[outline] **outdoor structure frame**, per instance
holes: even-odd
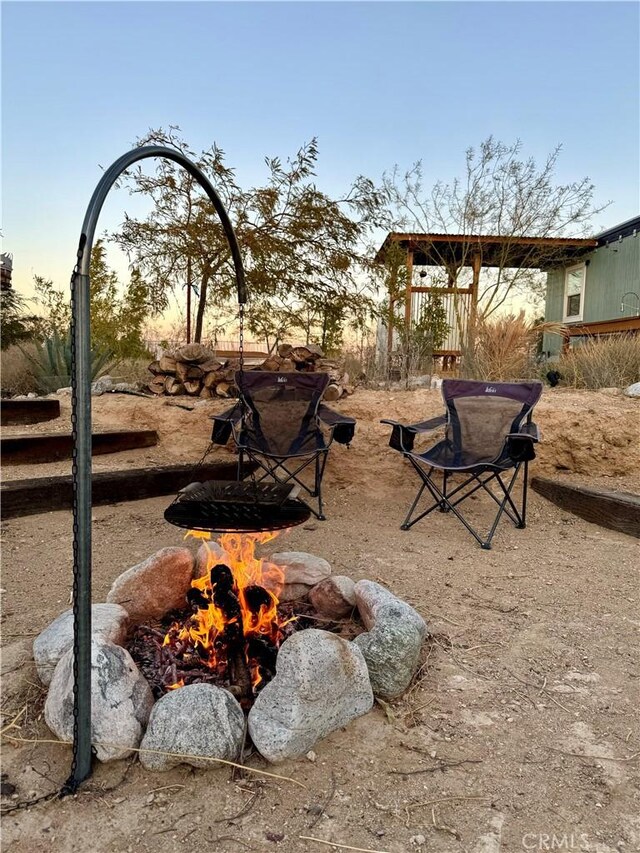
[[[161,146],[150,145],[135,149],[123,155],[108,168],[95,188],[86,211],[81,231],[71,283],[72,320],[71,325],[72,357],[73,529],[74,699],[73,713],[74,717],[73,756],[71,774],[61,793],[72,793],[91,772],[92,747],[91,736],[91,595],[92,553],[91,376],[90,270],[91,253],[99,215],[107,195],[121,174],[135,162],[148,158],[162,157],[178,163],[198,182],[208,197],[221,222],[230,250],[236,274],[239,305],[245,305],[247,297],[243,264],[233,227],[219,196],[203,172],[190,160],[177,150]]]
[[[579,259],[597,245],[595,239],[577,238],[482,235],[458,235],[439,233],[414,233],[390,232],[375,256],[376,263],[384,264],[392,247],[399,247],[404,255],[408,286],[403,290],[397,290],[397,275],[392,272],[389,287],[389,314],[387,324],[387,356],[391,353],[393,346],[393,320],[395,304],[404,299],[405,328],[410,328],[415,321],[421,294],[435,294],[449,298],[448,302],[456,304],[455,313],[448,309],[448,316],[454,314],[458,325],[457,346],[435,350],[433,356],[443,358],[444,363],[453,362],[461,356],[461,346],[470,324],[474,323],[478,309],[481,269],[514,268],[544,270]],[[447,286],[422,286],[414,283],[416,267],[438,267],[445,270],[447,277]],[[469,286],[458,286],[458,280],[462,268],[471,268],[472,274]]]

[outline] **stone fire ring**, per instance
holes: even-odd
[[[374,696],[391,700],[406,691],[418,667],[421,647],[427,633],[427,625],[417,611],[375,582],[333,575],[327,560],[301,552],[281,552],[267,558],[283,570],[285,583],[279,598],[284,601],[308,596],[316,611],[330,618],[343,618],[357,609],[366,630],[351,642],[329,632],[313,628],[298,631],[285,640],[279,648],[274,678],[261,690],[248,714],[248,731],[257,750],[271,763],[301,757],[325,736],[372,709]],[[201,682],[170,691],[155,702],[148,684],[124,646],[129,627],[183,607],[192,579],[206,571],[207,547],[223,563],[226,555],[217,543],[209,542],[194,556],[187,548],[167,547],[117,577],[105,602],[92,605],[92,738],[99,761],[123,759],[139,748],[141,763],[148,769],[167,770],[181,762],[204,768],[214,759],[237,760],[242,747],[246,717],[235,697],[228,690]],[[73,614],[69,609],[42,631],[32,646],[39,678],[49,689],[45,705],[46,724],[61,740],[73,739]]]

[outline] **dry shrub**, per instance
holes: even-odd
[[[544,323],[536,324],[526,319],[524,311],[517,315],[506,315],[489,319],[479,315],[475,324],[470,330],[462,350],[461,376],[465,378],[494,381],[509,381],[523,379],[537,378],[540,373],[540,367],[536,359],[539,338],[543,333],[562,334],[563,326],[557,323]]]
[[[153,359],[150,356],[145,358],[131,359],[127,359],[119,363],[116,367],[111,369],[109,372],[114,382],[120,382],[137,383],[135,382],[147,383],[151,377],[148,367]]]
[[[589,338],[577,344],[559,359],[557,366],[562,378],[562,384],[575,388],[594,389],[609,387],[625,387],[640,380],[640,336],[627,334],[597,338]]]
[[[0,381],[3,392],[15,395],[23,395],[37,390],[32,366],[25,352],[33,356],[37,350],[35,344],[14,345],[0,352],[0,368],[1,376]]]
[[[386,364],[378,356],[375,344],[367,344],[361,347],[346,348],[343,352],[340,360],[342,368],[349,374],[351,384],[367,387],[378,387],[379,382],[387,378]]]
[[[24,395],[31,392],[42,393],[48,389],[42,387],[42,382],[38,380],[34,372],[35,368],[29,357],[37,359],[38,347],[31,343],[12,346],[0,353],[0,382],[3,393],[13,395]],[[151,358],[142,359],[128,359],[116,365],[108,371],[115,382],[128,382],[132,383],[148,381],[150,375],[147,369]],[[70,376],[59,377],[59,385],[70,385]]]

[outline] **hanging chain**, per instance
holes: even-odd
[[[244,384],[243,380],[244,374],[244,319],[245,305],[241,302],[239,306],[239,380],[238,384],[240,393],[241,421],[241,432],[244,428],[244,423],[249,411],[249,408],[244,398],[242,390]],[[250,479],[254,492],[254,498],[256,502],[259,500],[258,495],[255,467],[252,465],[250,473]]]
[[[239,308],[239,365],[240,387],[242,386],[242,379],[244,372],[244,304],[240,303]],[[202,467],[206,459],[212,451],[215,445],[215,441],[210,441],[202,456],[199,461],[195,463],[189,475],[189,482],[193,482],[197,473]],[[240,394],[240,404],[242,408],[243,416],[246,409],[242,396]],[[180,491],[174,500],[176,503],[180,498]],[[255,480],[255,475],[252,470],[252,480]]]
[[[244,303],[239,303],[239,365],[240,387],[242,389],[244,370],[244,312],[245,308]]]

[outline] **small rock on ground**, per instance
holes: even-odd
[[[132,622],[138,623],[150,618],[161,618],[172,610],[184,607],[186,603],[185,596],[191,585],[194,562],[191,551],[185,548],[169,547],[160,550],[146,560],[124,572],[115,580],[107,596],[107,602],[121,604],[128,612]]]
[[[323,580],[331,574],[331,567],[327,560],[321,557],[304,552],[291,551],[274,553],[267,558],[269,562],[274,564],[280,568],[284,574],[284,584],[295,584],[300,583],[312,586]]]
[[[374,581],[364,580],[355,584],[355,592],[358,608],[367,631],[355,638],[354,642],[361,650],[366,661],[374,694],[380,698],[391,699],[401,695],[408,687],[418,667],[422,643],[427,635],[427,624],[416,610]]]
[[[39,678],[47,686],[51,681],[55,669],[62,656],[73,646],[74,623],[73,610],[69,609],[61,614],[38,635],[33,642],[33,654]],[[99,603],[91,606],[91,625],[92,637],[103,642],[109,642],[119,645],[124,641],[129,623],[129,614],[121,605],[110,603]]]
[[[340,575],[332,575],[322,581],[311,589],[309,593],[309,599],[314,607],[320,614],[335,618],[342,618],[349,615],[354,609],[356,605],[355,584],[351,578]]]
[[[279,601],[284,602],[299,600],[307,596],[312,587],[306,584],[300,583],[288,583],[283,586],[277,594]]]
[[[315,629],[308,629],[292,635],[281,646],[278,654],[276,675],[259,694],[249,714],[248,721],[249,732],[256,747],[267,760],[276,762],[305,755],[319,739],[369,711],[373,704],[373,695],[365,661],[358,647],[331,633]]]
[[[372,688],[375,695],[384,699],[392,699],[401,695],[408,687],[419,665],[422,636],[417,626],[410,620],[406,618],[406,611],[401,607],[391,603],[376,609],[376,621],[371,630],[356,637],[354,642],[362,652],[367,665]]]
[[[243,710],[233,695],[225,689],[203,683],[197,683],[170,691],[157,701],[152,711],[147,730],[141,744],[141,750],[158,750],[158,752],[140,752],[140,762],[148,770],[166,771],[181,763],[201,768],[209,768],[216,765],[210,758],[236,760],[242,746],[245,721]],[[159,754],[159,752],[178,753],[186,757],[178,757]]]
[[[410,605],[400,599],[383,586],[371,580],[360,580],[355,585],[356,601],[360,615],[365,626],[368,630],[375,624],[377,609],[389,604],[395,604],[401,607],[407,619],[413,623],[420,633],[423,640],[427,634],[427,625],[422,616]]]
[[[130,655],[123,647],[93,639],[91,647],[91,738],[98,759],[103,762],[125,758],[139,745],[154,702],[148,683],[139,671]],[[74,725],[74,696],[73,649],[70,649],[59,662],[52,678],[44,709],[46,723],[55,735],[61,739],[69,741],[73,739]]]

